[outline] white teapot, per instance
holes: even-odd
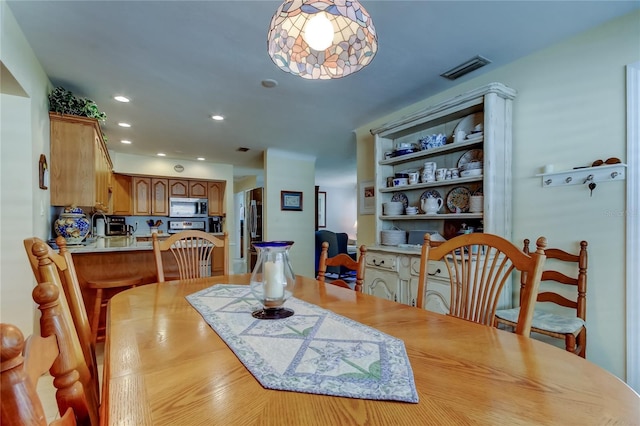
[[[427,214],[435,214],[439,211],[443,204],[443,200],[440,198],[429,197],[421,199],[421,210]]]

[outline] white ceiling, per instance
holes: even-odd
[[[354,75],[335,81],[309,81],[280,71],[266,54],[266,36],[270,19],[281,2],[277,0],[247,1],[45,1],[9,0],[8,5],[52,83],[95,101],[108,118],[103,127],[112,151],[153,156],[162,151],[175,160],[205,157],[206,161],[235,164],[236,176],[261,173],[263,149],[270,147],[316,156],[316,183],[327,187],[356,182],[356,150],[353,130],[380,117],[640,7],[640,1],[430,1],[362,0],[378,31],[379,51],[370,65]],[[490,59],[493,63],[453,82],[438,75],[478,54]],[[262,88],[262,79],[275,79],[280,83],[275,89]],[[129,95],[133,102],[124,105],[113,100],[115,94]],[[218,123],[210,119],[211,114],[225,115],[226,120]],[[122,129],[115,124],[119,121],[131,122],[131,129]],[[121,145],[120,139],[132,139],[133,145]],[[238,147],[251,148],[247,153],[236,152]]]

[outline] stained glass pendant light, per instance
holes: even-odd
[[[377,35],[371,18],[363,6],[356,0],[285,0],[273,16],[268,34],[268,53],[275,64],[284,71],[308,79],[337,79],[359,71],[371,62],[377,51]]]

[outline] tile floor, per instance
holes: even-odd
[[[53,385],[53,377],[47,373],[46,375],[41,377],[38,381],[37,390],[42,402],[44,410],[46,414],[48,423],[60,417],[55,397],[55,393],[56,389]],[[98,343],[96,346],[96,358],[98,366],[98,375],[100,379],[100,384],[102,383],[103,361],[104,347],[104,343]]]

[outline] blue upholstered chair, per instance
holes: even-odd
[[[332,231],[324,230],[320,230],[315,232],[315,273],[317,277],[319,269],[319,261],[323,242],[327,242],[329,245],[328,257],[334,257],[339,254],[342,253],[348,254],[355,262],[357,258],[356,253],[349,254],[347,249],[348,243],[348,235],[345,233],[336,233]],[[355,275],[354,272],[345,267],[332,266],[328,266],[326,273],[334,275],[339,278],[344,276]]]

